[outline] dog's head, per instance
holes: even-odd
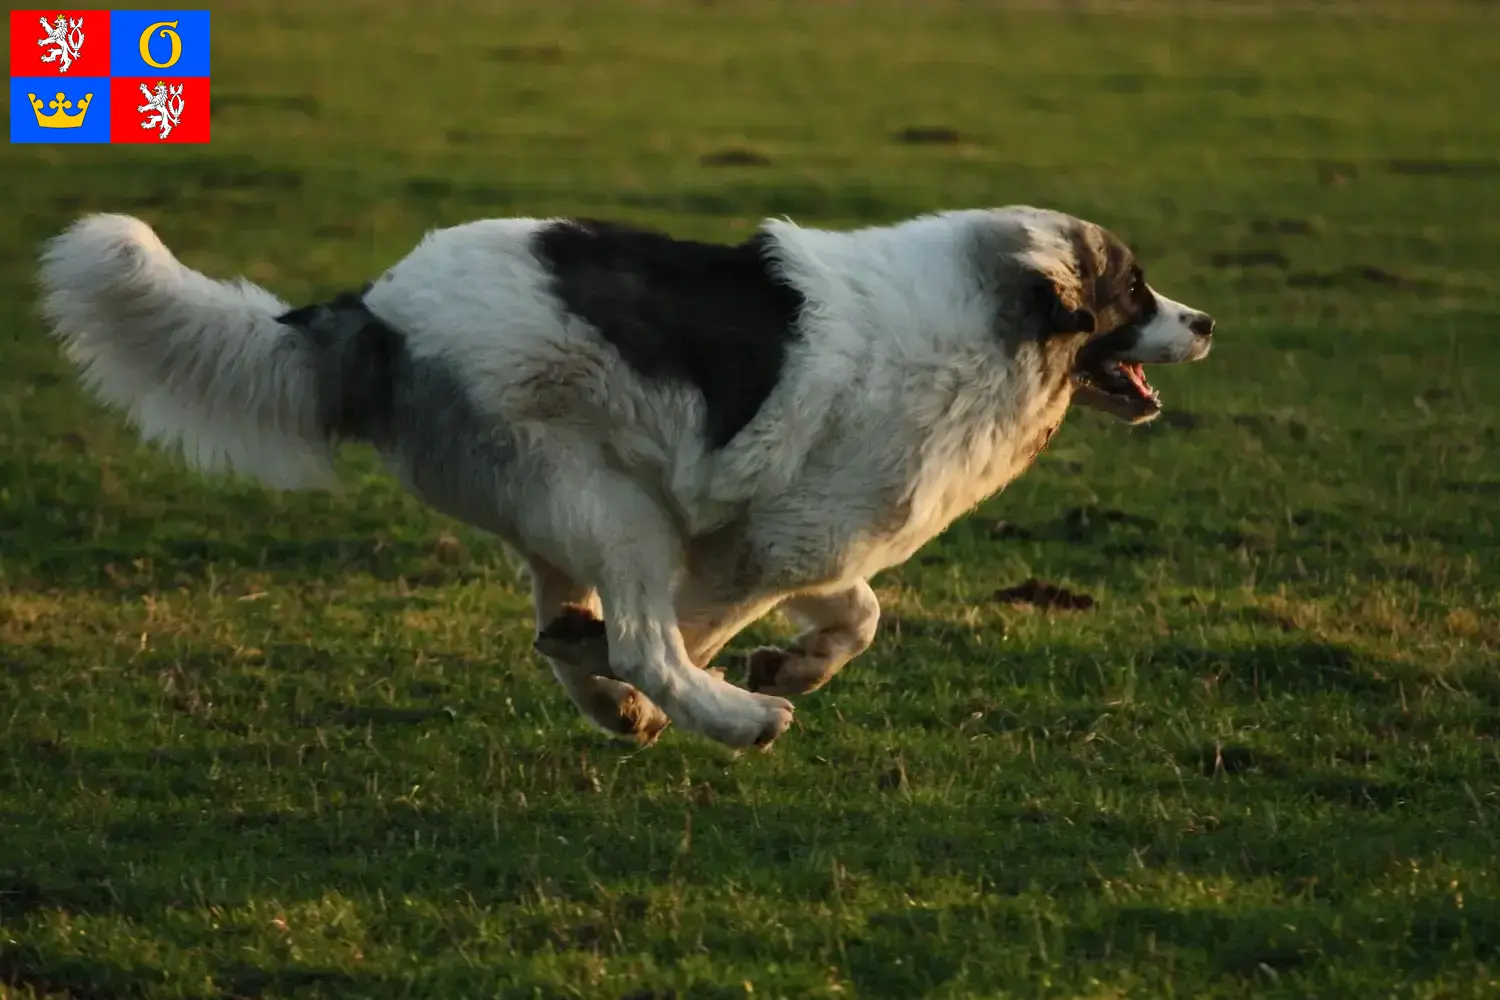
[[[1012,251],[1004,256],[1017,271],[1009,282],[1022,314],[1010,314],[1023,338],[1041,342],[1048,368],[1072,388],[1074,401],[1098,408],[1132,424],[1154,419],[1161,411],[1160,396],[1146,379],[1142,365],[1198,361],[1210,354],[1214,321],[1211,316],[1160,294],[1149,285],[1133,251],[1112,233],[1098,225],[1063,213],[1023,207],[998,210]]]

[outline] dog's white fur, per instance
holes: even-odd
[[[364,294],[366,308],[403,337],[410,357],[451,374],[473,413],[472,470],[425,468],[408,438],[381,447],[396,474],[423,500],[501,535],[525,554],[532,568],[538,630],[570,603],[603,612],[606,640],[540,644],[570,695],[593,721],[614,733],[652,738],[669,720],[734,747],[768,743],[789,725],[793,706],[778,694],[814,690],[872,643],[880,610],[868,578],[907,559],[928,540],[1023,471],[1068,407],[1072,387],[1050,384],[1041,345],[996,333],[997,316],[1013,306],[975,263],[976,247],[1008,246],[1014,265],[1050,275],[1063,297],[1080,295],[1070,217],[1036,208],[941,213],[890,226],[837,233],[766,222],[779,272],[807,299],[801,331],[776,387],[749,425],[718,451],[703,438],[704,400],[692,386],[642,379],[590,325],[563,310],[529,241],[549,220],[485,220],[432,232]],[[219,282],[181,265],[145,223],[125,216],[92,216],[50,243],[41,269],[45,314],[99,397],[126,410],[148,439],[183,446],[188,462],[208,471],[232,468],[276,487],[320,486],[333,480],[332,443],[318,419],[317,359],[310,344],[276,320],[290,306],[253,284]],[[782,604],[808,627],[788,651],[757,651],[774,678],[767,693],[751,693],[704,669],[737,631]],[[1199,312],[1157,294],[1158,310],[1125,360],[1158,363],[1197,360],[1208,353],[1208,340],[1188,328]]]
[[[206,472],[237,470],[280,489],[333,484],[332,450],[317,428],[312,362],[306,355],[286,349],[286,330],[273,319],[291,308],[269,292],[247,281],[219,282],[180,265],[147,224],[128,216],[102,215],[89,218],[53,245],[47,256],[43,280],[49,292],[45,304],[57,330],[66,330],[68,356],[84,370],[86,383],[104,401],[124,410],[146,439],[183,450],[189,463]]]

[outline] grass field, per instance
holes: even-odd
[[[1500,394],[1500,127],[1495,8],[1414,3],[1341,14],[1318,5],[1088,13],[951,3],[377,3],[247,0],[215,7],[214,140],[207,148],[7,147],[0,169],[0,974],[0,996],[92,999],[185,997],[1475,997],[1500,995]],[[594,736],[532,654],[525,582],[500,546],[405,499],[363,451],[347,452],[342,494],[281,495],[190,474],[85,400],[31,311],[36,244],[88,209],[142,215],[188,263],[224,277],[241,272],[297,302],[356,285],[399,257],[426,228],[484,215],[590,213],[704,238],[739,239],[766,214],[831,226],[883,222],[941,207],[1044,203],[1104,222],[1138,247],[1157,286],[1218,316],[1218,349],[1205,364],[1153,373],[1169,413],[1143,430],[1079,411],[1030,474],[876,585],[887,612],[876,648],[799,706],[798,723],[769,753],[738,757],[675,730],[642,752]],[[994,597],[1033,576],[1093,596],[1093,609],[1047,611]],[[740,649],[786,632],[772,619],[741,639]]]

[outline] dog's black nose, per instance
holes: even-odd
[[[1207,337],[1211,336],[1216,322],[1213,317],[1205,313],[1197,313],[1188,324],[1190,330],[1198,336]]]

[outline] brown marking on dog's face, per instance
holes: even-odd
[[[1156,315],[1158,305],[1147,284],[1143,270],[1133,250],[1108,229],[1077,219],[1069,235],[1085,308],[1095,316],[1095,327],[1089,340],[1118,335],[1122,329],[1142,327]]]
[[[997,329],[1013,358],[1031,357],[1038,390],[1049,399],[1061,395],[1104,410],[1130,423],[1152,419],[1161,411],[1157,394],[1145,379],[1141,363],[1172,363],[1204,357],[1213,325],[1212,317],[1162,298],[1150,288],[1135,253],[1122,239],[1100,225],[1058,212],[1021,208],[998,212],[994,226],[985,228],[980,237],[981,259],[998,301]]]
[[[1062,349],[1075,351],[1090,339],[1109,335],[1127,325],[1148,322],[1156,306],[1133,250],[1113,233],[1094,223],[1058,212],[1031,210],[1015,218],[999,213],[995,224],[979,233],[985,274],[1001,305],[1001,337],[1045,342],[1058,340]]]
[[[995,330],[1010,357],[1034,366],[1040,392],[1050,397],[1068,391],[1066,383],[1078,350],[1097,330],[1099,320],[1094,308],[1095,286],[1092,252],[1079,253],[1074,243],[1074,230],[1087,226],[1059,213],[1039,212],[1017,216],[998,212],[993,226],[982,227],[977,234],[981,278],[989,288],[996,304]],[[1081,268],[1076,261],[1081,257],[1090,263]],[[1080,231],[1079,244],[1088,246]]]

